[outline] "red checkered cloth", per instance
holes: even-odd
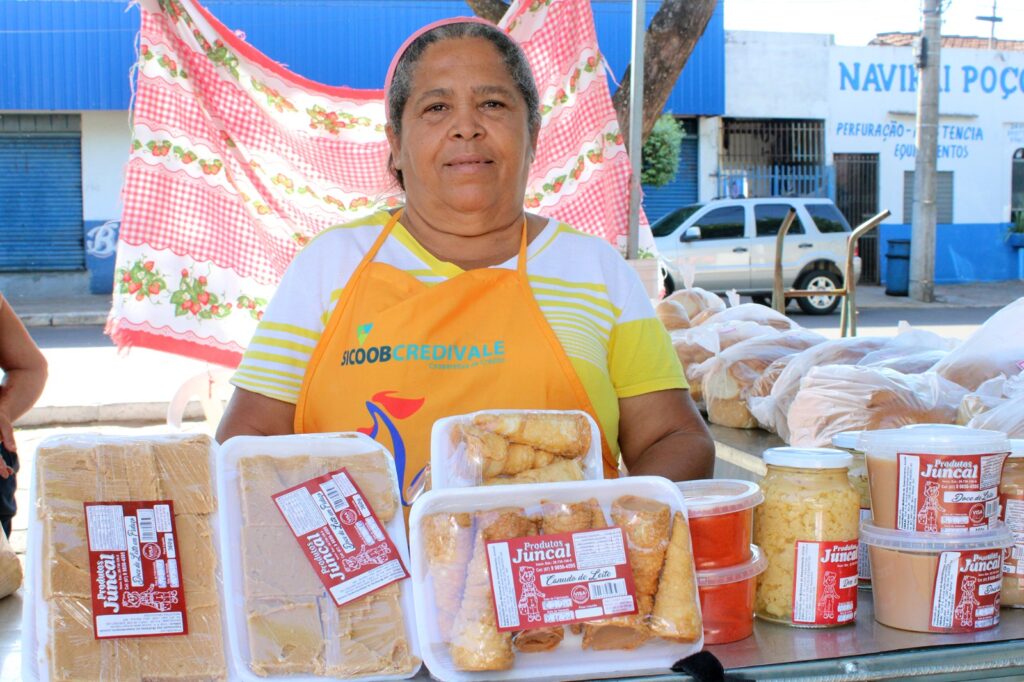
[[[141,36],[131,155],[126,172],[113,308],[107,331],[119,347],[148,347],[235,367],[275,287],[297,250],[323,229],[402,202],[399,189],[386,171],[383,91],[324,86],[293,74],[240,39],[194,0],[141,0]],[[541,99],[543,123],[525,200],[526,207],[621,245],[627,229],[629,163],[615,117],[594,30],[590,4],[585,0],[516,0],[500,25],[521,42],[534,70]]]

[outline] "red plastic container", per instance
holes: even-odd
[[[705,644],[722,644],[743,639],[751,635],[753,630],[754,605],[757,577],[767,566],[767,560],[756,545],[748,545],[750,559],[736,566],[697,572],[698,589],[701,606]]]
[[[728,479],[709,479],[681,482],[677,484],[685,496],[691,533],[695,565],[698,571],[736,566],[750,560],[753,509],[763,501],[764,497],[758,484],[748,481]]]

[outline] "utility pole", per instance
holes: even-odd
[[[993,49],[995,40],[994,36],[995,24],[1002,21],[1002,18],[996,15],[997,7],[997,1],[993,0],[992,12],[991,16],[976,16],[977,20],[990,22],[990,35],[988,45],[988,49]]]
[[[916,149],[914,183],[909,294],[914,299],[925,302],[934,302],[935,239],[937,214],[936,195],[937,177],[936,170],[941,36],[940,31],[941,15],[940,0],[924,0],[922,35],[917,52],[917,66],[919,74],[919,84],[916,126]]]
[[[645,0],[632,0],[632,31],[629,128],[628,135],[631,166],[627,243],[627,259],[636,259],[638,255],[639,231],[639,218],[641,203],[641,174],[643,107],[645,17]]]

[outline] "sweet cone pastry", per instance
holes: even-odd
[[[494,609],[486,544],[490,541],[504,540],[531,534],[535,528],[521,508],[505,508],[477,514],[477,526],[472,557],[467,570],[466,585],[461,604],[452,629],[450,648],[453,663],[456,669],[470,671],[505,670],[512,666],[514,658],[511,644],[512,632],[498,632]]]
[[[702,622],[699,614],[698,597],[689,530],[686,518],[681,512],[675,512],[672,533],[667,551],[650,621],[651,632],[662,638],[678,642],[692,642],[697,640],[701,634]]]
[[[547,413],[520,413],[494,413],[477,415],[473,421],[474,425],[504,437],[512,442],[526,445],[565,457],[576,457],[584,454],[589,449],[591,436],[588,420],[581,414]]]
[[[636,591],[638,595],[654,596],[669,540],[670,510],[668,506],[660,502],[637,496],[629,495],[618,498],[613,502],[611,514],[614,525],[623,528],[627,542],[629,559],[632,569]]]
[[[528,470],[516,475],[504,478],[495,478],[485,481],[485,485],[499,485],[529,483],[538,483],[583,480],[584,476],[582,468],[577,460],[560,458],[547,465],[537,469]]]
[[[449,641],[453,624],[462,600],[467,568],[472,554],[474,537],[471,513],[454,514],[443,512],[424,517],[422,531],[427,562],[432,579],[438,627],[443,641]]]
[[[567,504],[542,502],[543,514],[541,524],[541,535],[549,535],[590,530],[593,526],[595,513],[601,514],[600,507],[595,498],[584,502]],[[564,638],[564,627],[555,626],[521,631],[514,636],[515,648],[525,653],[530,653],[548,651],[558,646]]]

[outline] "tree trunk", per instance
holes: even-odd
[[[664,0],[653,18],[645,36],[644,83],[642,139],[646,140],[656,121],[662,114],[665,104],[697,42],[703,34],[719,0]],[[621,131],[628,139],[629,113],[630,66],[626,68],[619,87],[612,99]],[[501,0],[465,0],[477,15],[497,23],[510,6]]]
[[[509,8],[509,4],[500,0],[466,0],[466,2],[477,16],[488,20],[496,24],[499,22]]]
[[[697,42],[703,34],[717,4],[717,0],[665,0],[653,18],[645,36],[643,112],[642,139],[646,140],[658,118],[662,115],[665,104]],[[629,100],[631,65],[622,76],[619,88],[612,98],[621,130],[628,141],[629,116]]]

